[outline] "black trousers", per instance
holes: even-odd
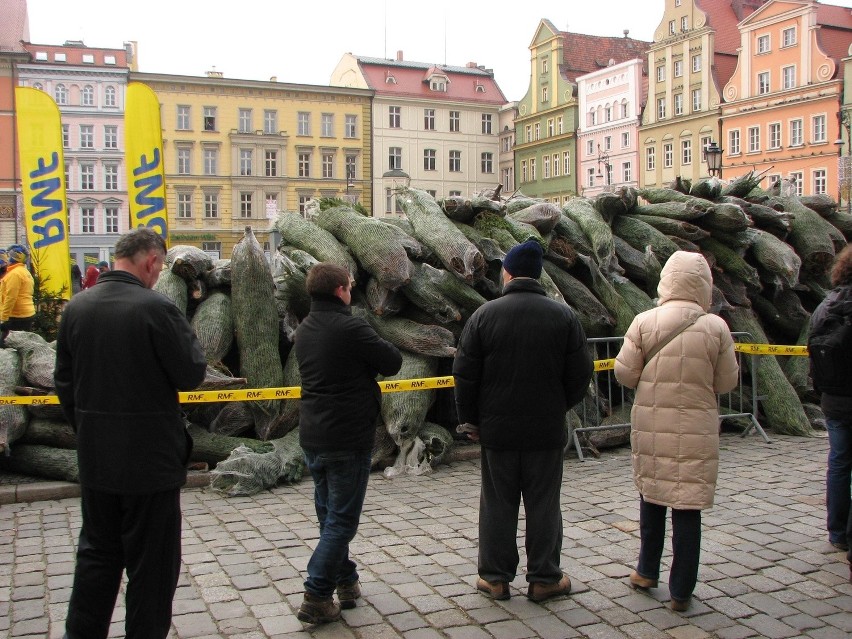
[[[669,582],[669,588],[672,598],[684,601],[690,598],[696,585],[699,567],[701,530],[701,510],[684,510],[672,508],[672,559]],[[637,573],[646,578],[658,579],[665,538],[667,507],[647,502],[640,495],[640,530],[641,542],[639,558],[636,569]]]
[[[490,582],[504,581],[509,583],[515,577],[519,561],[517,534],[520,502],[523,498],[526,521],[527,582],[555,583],[561,578],[560,559],[562,540],[562,517],[560,505],[560,491],[563,473],[563,449],[532,451],[502,451],[483,448],[481,458],[481,494],[480,501],[478,570],[480,577]]]
[[[83,487],[81,497],[82,521],[73,586],[66,624],[66,634],[69,639],[106,639],[123,572],[127,569],[126,614],[126,639],[146,639],[165,638],[169,631],[172,613],[172,602],[176,588],[180,566],[181,518],[179,489],[144,495],[122,495],[105,493]]]

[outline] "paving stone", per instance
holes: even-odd
[[[739,622],[755,630],[763,637],[770,639],[783,639],[789,637],[793,637],[799,634],[798,630],[764,614],[757,614],[753,616],[742,620]]]

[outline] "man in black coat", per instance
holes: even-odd
[[[63,312],[57,342],[55,386],[64,414],[76,431],[82,518],[74,580],[66,624],[66,636],[71,639],[105,639],[125,567],[128,575],[125,624],[127,637],[166,638],[170,627],[172,602],[179,574],[181,525],[180,489],[186,480],[186,466],[192,446],[179,406],[177,392],[195,389],[205,378],[206,364],[202,349],[185,316],[168,298],[150,289],[158,279],[167,252],[163,239],[149,228],[137,228],[121,236],[115,245],[115,269],[100,276],[97,285],[74,296]]]
[[[481,491],[479,525],[478,590],[495,599],[508,599],[519,561],[516,539],[520,499],[523,498],[527,522],[526,535],[528,598],[535,602],[570,593],[571,580],[561,572],[562,516],[559,502],[566,440],[565,413],[581,399],[591,379],[593,364],[587,349],[584,331],[569,305],[548,298],[538,280],[542,270],[542,248],[535,240],[511,248],[503,262],[503,296],[480,307],[465,325],[454,361],[455,397],[461,428],[481,444]]]
[[[340,617],[340,608],[354,608],[361,592],[356,565],[349,557],[349,543],[356,533],[370,473],[371,455],[382,398],[375,377],[393,375],[401,369],[402,356],[396,347],[378,336],[366,321],[351,314],[351,280],[347,269],[328,263],[319,263],[309,270],[305,286],[311,297],[311,311],[296,330],[294,346],[302,382],[300,413],[300,443],[315,484],[315,504],[320,530],[319,542],[308,564],[304,600],[297,615],[300,620],[313,624],[334,621]],[[331,598],[336,589],[340,605]]]

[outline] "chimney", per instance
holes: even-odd
[[[470,61],[472,62],[468,62],[466,65],[467,68],[477,68],[478,66],[476,62]]]
[[[396,54],[396,61],[403,61],[403,52],[402,50],[398,50]]]
[[[623,32],[624,37],[627,38],[629,34],[629,30],[628,29],[624,29]]]
[[[277,76],[271,76],[269,80],[271,82],[277,82]]]

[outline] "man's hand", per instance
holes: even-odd
[[[464,423],[457,426],[456,430],[460,433],[465,433],[470,440],[474,442],[479,442],[479,430],[478,426],[473,424],[468,423]]]

